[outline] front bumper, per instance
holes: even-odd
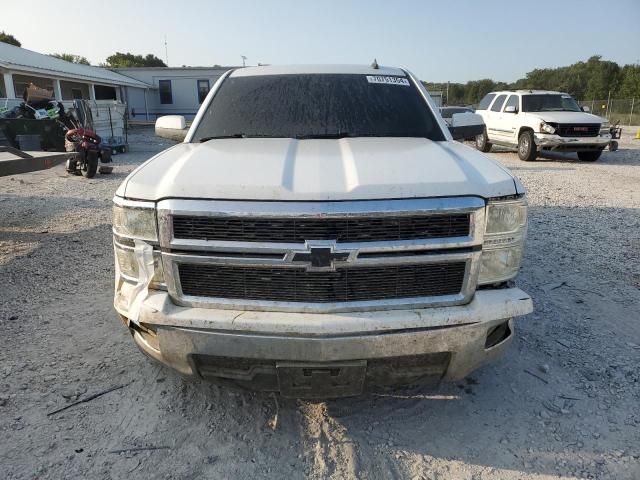
[[[538,148],[557,151],[587,151],[600,150],[606,147],[611,140],[611,136],[607,134],[594,137],[564,137],[554,134],[534,133],[534,139]]]
[[[204,378],[264,390],[274,390],[290,396],[305,397],[326,397],[356,394],[369,385],[407,383],[428,378],[451,380],[460,379],[504,350],[512,338],[512,318],[532,312],[532,302],[529,296],[517,288],[478,291],[468,305],[417,309],[323,314],[241,311],[183,307],[173,304],[166,292],[152,290],[142,306],[138,323],[128,322],[135,342],[145,354],[185,375]],[[496,342],[487,347],[487,335],[500,326],[507,333]],[[297,390],[293,387],[303,385],[306,373],[316,388]],[[125,286],[119,295],[127,295]]]

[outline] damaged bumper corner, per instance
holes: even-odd
[[[115,305],[119,313],[126,312],[126,316],[123,316],[126,325],[132,322],[138,325],[138,319],[141,307],[148,295],[151,288],[164,287],[164,283],[158,281],[156,270],[160,264],[151,245],[141,240],[133,240],[131,245],[123,245],[114,238],[115,268],[115,288],[116,292]],[[120,290],[124,287],[127,295],[122,295]],[[162,279],[162,273],[158,276]]]
[[[597,137],[564,137],[554,134],[534,133],[534,141],[539,148],[550,150],[569,151],[580,151],[599,150],[605,148],[611,140],[611,135],[601,135]]]

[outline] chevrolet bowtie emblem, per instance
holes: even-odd
[[[297,252],[293,255],[292,262],[297,263],[306,263],[309,269],[334,269],[334,261],[347,261],[349,257],[350,253],[346,252],[334,252],[331,247],[311,247],[308,252]]]

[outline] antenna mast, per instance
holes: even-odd
[[[169,65],[168,56],[167,39],[167,38],[165,34],[164,44],[165,48],[165,57],[167,68]]]

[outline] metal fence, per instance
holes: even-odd
[[[579,101],[580,105],[589,107],[594,114],[607,118],[612,123],[618,122],[622,125],[636,126],[640,125],[640,99],[633,98],[631,99],[608,99],[600,100],[596,99]]]

